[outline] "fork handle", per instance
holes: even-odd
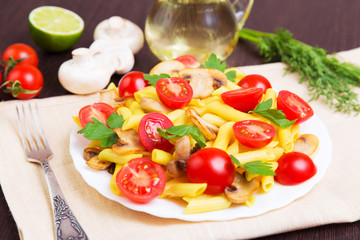
[[[57,180],[48,160],[42,160],[41,165],[45,174],[45,178],[47,183],[52,206],[54,221],[54,227],[55,239],[66,239],[87,240],[88,238],[86,234],[78,221],[69,207],[61,190]]]

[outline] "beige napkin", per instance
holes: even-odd
[[[128,209],[117,203],[107,199],[92,188],[88,186],[75,169],[69,151],[69,135],[73,124],[71,116],[77,115],[79,109],[83,106],[98,101],[98,94],[87,96],[65,96],[27,101],[9,101],[0,103],[0,131],[1,135],[0,154],[0,178],[2,188],[11,211],[20,230],[26,240],[53,239],[52,213],[46,185],[40,165],[27,162],[18,135],[15,105],[23,103],[37,102],[39,106],[50,145],[54,153],[54,157],[51,162],[52,166],[68,202],[90,239],[240,239],[257,237],[330,223],[345,222],[352,222],[360,219],[360,193],[359,189],[360,175],[360,130],[359,126],[360,116],[350,116],[332,111],[320,101],[310,102],[316,113],[325,124],[329,131],[333,142],[333,158],[324,178],[306,195],[287,206],[256,217],[220,222],[189,222],[172,219],[164,219]],[[265,65],[242,67],[247,74],[254,73],[261,74],[267,77],[275,89],[287,89],[295,92],[304,98],[309,99],[305,84],[298,84],[298,74],[284,75],[284,63],[274,63]],[[340,53],[339,58],[360,65],[360,48]]]

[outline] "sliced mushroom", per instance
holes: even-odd
[[[84,160],[87,161],[94,157],[95,156],[96,156],[100,153],[102,149],[101,148],[93,147],[88,147],[84,149],[83,156]]]
[[[143,96],[140,100],[140,107],[144,110],[148,112],[157,112],[164,113],[166,114],[171,112],[172,110],[160,102],[152,98],[144,97]]]
[[[299,137],[295,143],[294,142],[294,147],[293,151],[300,152],[301,152],[310,156],[311,155],[315,152],[319,144],[319,140],[318,137],[312,134],[304,134],[300,136]]]
[[[186,67],[180,62],[175,60],[170,60],[168,61],[163,61],[154,66],[150,71],[149,74],[152,75],[168,74],[169,75],[172,77],[178,77],[180,71]]]
[[[167,165],[168,174],[172,177],[176,178],[182,176],[186,171],[186,164],[191,152],[191,144],[188,135],[187,135],[180,138],[175,141],[175,159],[169,162]]]
[[[235,173],[235,178],[231,186],[230,187],[226,187],[224,192],[228,200],[234,203],[243,203],[257,192],[260,186],[260,181],[258,178],[254,178],[250,181],[247,181],[244,175],[238,172]]]
[[[101,160],[98,158],[98,154],[87,161],[86,162],[87,165],[91,168],[97,170],[104,170],[109,168],[112,164],[112,162]]]
[[[218,132],[219,128],[207,122],[207,121],[200,117],[200,116],[194,108],[190,107],[186,110],[186,113],[188,116],[199,129],[206,139],[211,140],[215,139],[216,137],[216,133]]]
[[[100,102],[106,103],[110,105],[115,108],[117,108],[121,107],[125,105],[125,100],[124,98],[120,98],[117,93],[116,89],[111,89],[109,90],[101,91],[100,94]]]
[[[116,153],[120,155],[127,154],[136,153],[140,153],[145,151],[145,149],[141,143],[138,134],[135,130],[131,129],[127,130],[123,130],[120,128],[116,128],[118,129],[114,129],[114,130],[119,137],[117,143],[112,146],[112,150]]]
[[[202,99],[208,97],[216,89],[222,86],[227,86],[227,78],[225,74],[219,70],[210,68],[198,68],[194,69],[190,68],[186,68],[179,72],[179,77],[189,82],[193,90],[193,98],[198,98]]]

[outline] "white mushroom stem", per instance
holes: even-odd
[[[101,39],[112,39],[118,41],[122,41],[128,45],[134,54],[140,51],[144,44],[144,35],[142,30],[134,23],[126,19],[119,16],[114,16],[99,23],[95,29],[94,34],[94,40]]]

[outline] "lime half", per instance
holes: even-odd
[[[29,23],[30,33],[33,39],[37,45],[50,52],[60,52],[69,49],[78,41],[82,34],[84,27],[84,22],[80,16],[73,12],[69,10],[60,7],[52,6],[41,6],[31,11],[29,15]]]

